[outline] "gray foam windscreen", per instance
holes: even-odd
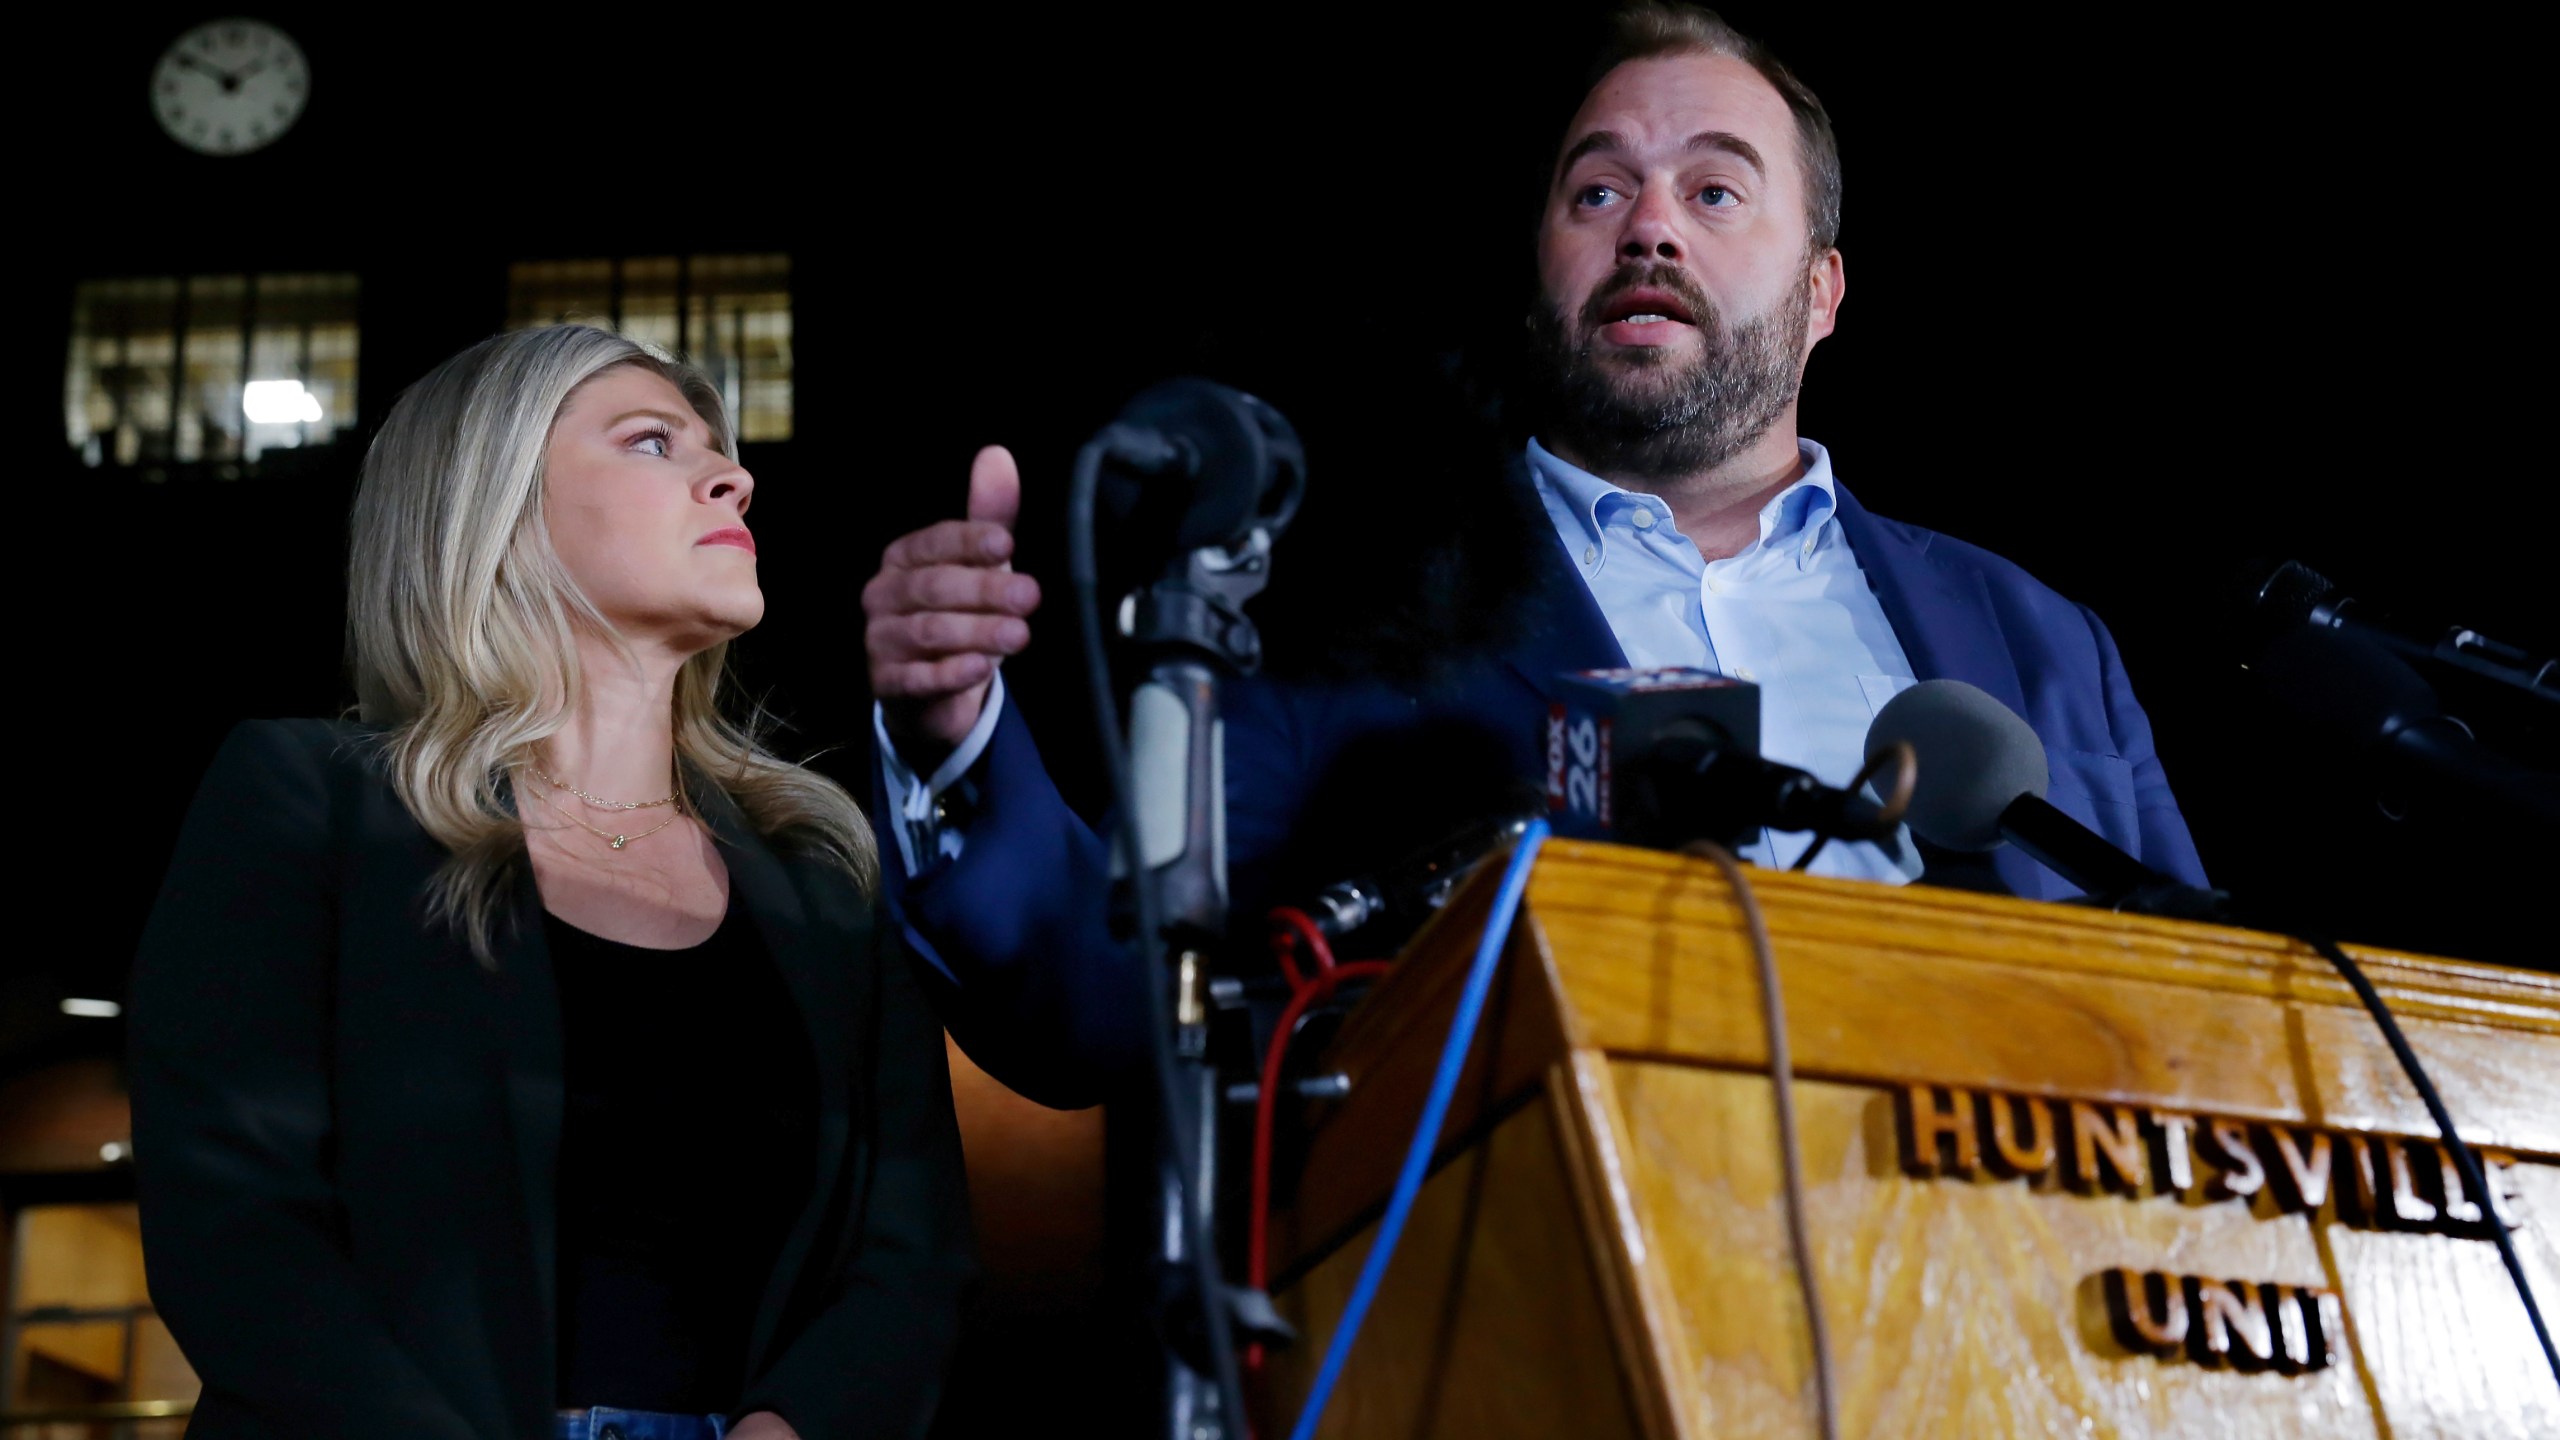
[[[1918,758],[1917,781],[1905,822],[1924,840],[1954,850],[1989,851],[2004,843],[1998,824],[2001,813],[2022,794],[2044,796],[2050,779],[2043,742],[2020,716],[1984,690],[1958,680],[1938,679],[1918,683],[1893,698],[1874,716],[1865,745],[1870,757],[1897,740],[1911,744]]]

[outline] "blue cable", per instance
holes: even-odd
[[[1373,1243],[1332,1338],[1291,1440],[1311,1440],[1383,1277],[1422,1184],[1471,1045],[1501,954],[1523,896],[1530,868],[1550,829],[1545,819],[1533,819],[1524,829],[1496,892],[1421,1117]]]

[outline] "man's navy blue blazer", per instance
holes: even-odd
[[[946,987],[941,1011],[970,1055],[1015,1090],[1057,1106],[1089,1103],[1145,1057],[1144,1004],[1132,960],[1106,929],[1106,844],[1062,799],[1017,708],[1008,705],[976,774],[978,804],[960,856],[905,875],[894,846],[883,846],[892,904]],[[2110,634],[2094,613],[2060,596],[2012,563],[1970,544],[1871,514],[1841,485],[1836,516],[1918,679],[1955,678],[1980,687],[2026,718],[2048,749],[2051,802],[2151,866],[2188,883],[2203,884],[2202,868]],[[1297,891],[1273,886],[1289,856],[1350,838],[1338,814],[1310,814],[1320,780],[1355,746],[1453,721],[1470,725],[1506,756],[1513,785],[1544,776],[1543,725],[1557,674],[1626,663],[1609,625],[1558,545],[1544,544],[1524,585],[1528,624],[1509,646],[1445,664],[1432,678],[1384,676],[1352,683],[1235,682],[1225,696],[1229,856],[1238,916]],[[2015,895],[2058,900],[2077,891],[2008,846],[1983,866]],[[1397,797],[1373,791],[1377,815],[1392,814]],[[1328,880],[1359,872],[1349,864],[1330,872],[1296,869]],[[1335,833],[1299,835],[1301,823]]]

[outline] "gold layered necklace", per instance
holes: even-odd
[[[528,761],[521,767],[554,789],[565,791],[587,805],[602,810],[626,813],[662,807],[673,807],[669,817],[647,830],[631,833],[609,831],[590,824],[552,797],[545,797],[553,809],[587,832],[607,841],[611,850],[622,850],[634,841],[647,838],[671,826],[687,816],[678,790],[658,799],[634,802],[603,799],[551,775]]]

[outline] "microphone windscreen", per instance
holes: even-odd
[[[1960,680],[1940,679],[1917,683],[1893,698],[1875,715],[1865,747],[1870,758],[1897,741],[1910,744],[1917,756],[1916,786],[1905,819],[1913,832],[1933,844],[1955,850],[1988,851],[2003,843],[1999,817],[2020,795],[2044,796],[2050,779],[2044,745],[2026,721],[1989,693]]]

